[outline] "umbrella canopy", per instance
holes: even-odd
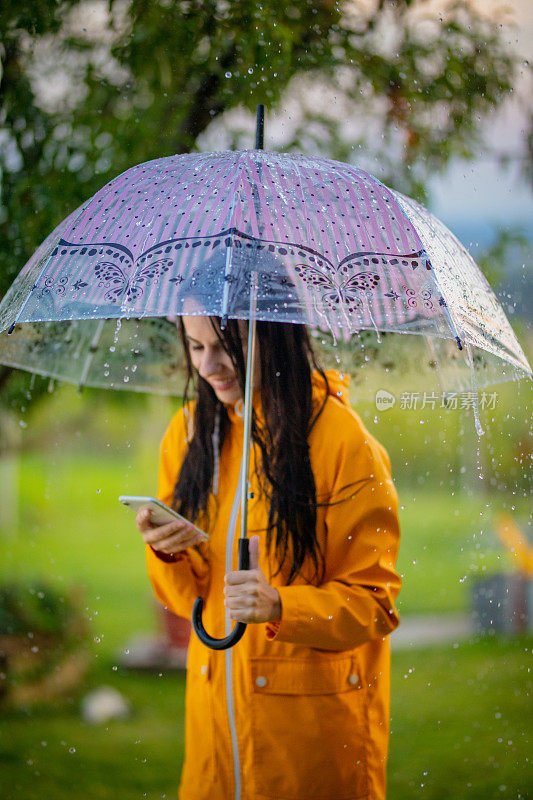
[[[194,314],[249,320],[241,498],[240,569],[248,568],[247,489],[255,320],[304,324],[350,346],[354,336],[364,350],[361,332],[418,334],[430,344],[432,366],[442,376],[447,361],[462,354],[474,388],[496,380],[531,375],[531,369],[492,290],[467,252],[447,229],[418,203],[388,188],[366,172],[342,163],[298,155],[256,151],[177,155],[138,165],[116,178],[61,223],[30,259],[0,305],[0,363],[89,385],[176,393],[180,356],[174,318]],[[192,625],[204,643],[219,650],[232,646],[244,634],[242,622],[222,640],[213,640],[202,626],[202,598],[196,599]],[[474,403],[477,432],[482,431]]]
[[[169,319],[188,312],[247,319],[249,312],[252,273],[257,279],[256,319],[306,324],[326,334],[325,342],[348,343],[347,369],[368,364],[368,332],[395,333],[412,334],[398,361],[409,355],[418,372],[421,362],[438,372],[442,388],[456,389],[531,375],[531,369],[497,299],[478,267],[452,233],[426,209],[359,169],[343,163],[306,156],[253,150],[170,156],[135,166],[109,183],[59,225],[27,263],[0,306],[0,362],[81,384],[170,393],[178,393],[179,343]],[[394,373],[394,363],[383,343],[371,359]],[[420,343],[431,348],[421,359]]]

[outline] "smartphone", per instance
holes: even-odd
[[[177,512],[154,497],[134,496],[119,496],[118,500],[136,513],[142,507],[148,507],[151,511],[151,521],[156,525],[162,525],[178,519],[190,524],[188,520]],[[209,537],[205,532],[195,526],[193,526],[196,531],[203,536],[204,541],[208,541]]]

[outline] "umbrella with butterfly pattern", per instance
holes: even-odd
[[[114,179],[62,222],[37,250],[0,304],[0,362],[83,385],[178,393],[175,369],[180,360],[174,326],[167,320],[181,314],[191,291],[207,315],[248,318],[252,274],[257,280],[257,319],[305,324],[355,348],[367,331],[417,335],[404,337],[406,352],[417,339],[429,342],[435,361],[445,374],[449,358],[480,385],[531,374],[530,367],[497,298],[474,261],[450,231],[425,208],[361,170],[347,164],[308,156],[254,150],[170,156],[136,166]]]

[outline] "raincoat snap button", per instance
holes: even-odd
[[[267,681],[266,677],[262,676],[260,676],[256,678],[256,682],[255,680],[257,686],[262,687],[266,686],[267,682]]]
[[[355,674],[351,674],[348,679],[350,684],[352,685],[356,685],[358,682],[358,676]]]
[[[207,665],[203,664],[205,665],[202,665],[200,671],[202,675],[207,675]]]

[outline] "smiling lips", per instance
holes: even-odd
[[[223,383],[215,382],[212,381],[211,384],[213,388],[216,392],[220,392],[227,391],[233,387],[237,379],[233,378],[228,381]]]

